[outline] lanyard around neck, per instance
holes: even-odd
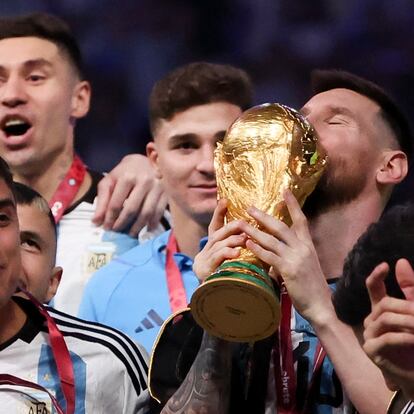
[[[49,207],[50,207],[56,223],[58,223],[66,210],[73,202],[85,177],[86,171],[86,167],[82,160],[76,155],[75,155],[70,168],[65,176],[58,186],[54,194],[49,202]]]
[[[291,320],[292,304],[286,288],[282,283],[281,290],[281,309],[282,315],[280,328],[276,340],[274,351],[275,379],[277,398],[277,410],[278,414],[300,414],[308,412],[309,406],[311,403],[310,399],[316,382],[316,379],[322,367],[326,352],[318,341],[316,348],[311,378],[306,394],[303,409],[299,411],[296,405],[296,375],[294,367],[292,341],[290,324]]]
[[[167,284],[169,299],[170,306],[172,313],[174,313],[187,307],[187,301],[185,289],[181,273],[176,263],[174,258],[174,254],[178,252],[178,247],[176,239],[172,231],[171,230],[168,240],[166,248],[166,263],[165,267]]]

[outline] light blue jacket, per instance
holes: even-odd
[[[96,272],[86,286],[79,311],[79,317],[111,326],[121,330],[146,348],[150,352],[160,327],[164,321],[171,313],[165,273],[166,247],[170,231],[166,231],[157,237],[142,244],[117,257]],[[192,270],[193,260],[187,256],[177,252],[174,257],[182,276],[188,303],[192,294],[199,284],[198,280]]]

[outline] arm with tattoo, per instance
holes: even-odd
[[[199,352],[193,364],[184,381],[162,410],[161,414],[227,414],[230,397],[230,391],[232,356],[232,344],[209,335],[205,331]]]

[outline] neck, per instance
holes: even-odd
[[[365,231],[370,224],[378,220],[382,212],[384,206],[377,194],[371,197],[361,196],[357,199],[345,205],[336,206],[312,219],[309,224],[311,235],[318,255],[322,270],[327,278],[337,277],[341,275],[344,262],[346,257],[358,239]]]
[[[4,343],[10,339],[14,336],[20,331],[24,324],[26,320],[26,315],[20,307],[11,299],[1,310],[0,315],[0,345]]]
[[[199,224],[194,218],[190,217],[178,207],[171,202],[170,208],[175,238],[176,238],[178,247],[180,252],[192,258],[193,259],[199,251],[199,243],[201,238],[207,236],[208,224]]]
[[[48,201],[50,201],[58,187],[60,183],[64,178],[71,166],[74,156],[73,149],[72,149],[58,155],[50,161],[44,163],[44,167],[34,172],[27,173],[20,171],[13,171],[15,181],[22,183],[32,188],[38,192]],[[73,204],[79,200],[88,190],[92,182],[90,174],[87,172],[83,181],[75,197],[71,204]]]

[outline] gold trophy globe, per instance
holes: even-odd
[[[243,220],[254,226],[261,228],[257,223],[246,211],[250,206],[254,206],[270,215],[290,225],[291,220],[283,199],[284,189],[290,189],[302,207],[306,198],[314,189],[323,171],[326,161],[326,154],[318,144],[317,135],[308,121],[296,111],[284,105],[272,103],[256,106],[244,112],[232,125],[227,132],[223,142],[218,144],[215,154],[215,166],[219,200],[223,198],[228,199],[226,221]],[[194,319],[205,330],[216,337],[235,342],[252,342],[268,337],[277,329],[280,319],[280,308],[278,296],[275,291],[272,280],[268,275],[269,267],[246,248],[241,248],[239,257],[235,260],[226,260],[197,288],[192,297],[190,306]]]

